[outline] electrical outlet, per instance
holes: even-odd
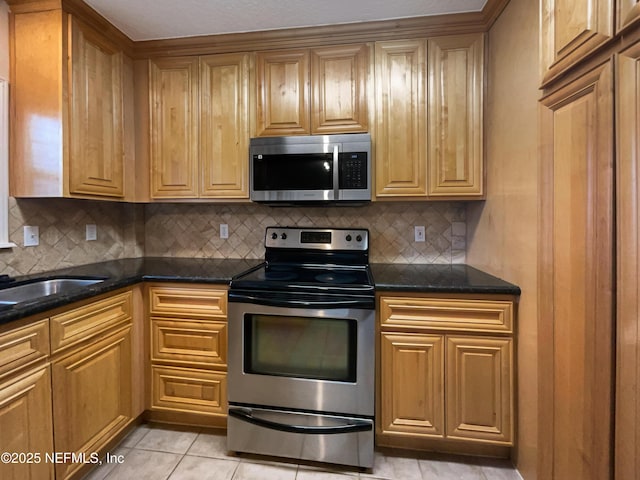
[[[97,240],[97,226],[94,224],[86,224],[86,241],[93,241]]]
[[[414,229],[415,242],[425,242],[425,227],[423,226],[415,226]]]
[[[24,226],[23,232],[24,234],[24,247],[33,246],[39,246],[39,226]]]
[[[229,233],[228,224],[220,224],[220,238],[223,239],[228,239],[229,237]]]

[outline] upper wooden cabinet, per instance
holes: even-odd
[[[125,142],[123,132],[124,118],[125,58],[119,44],[61,9],[42,11],[24,11],[11,1],[14,12],[11,16],[12,99],[11,138],[12,145],[11,164],[11,195],[18,197],[95,197],[124,199]]]
[[[352,133],[368,131],[367,83],[370,60],[369,46],[362,44],[311,49],[259,52],[256,59],[257,79],[257,122],[256,127],[258,136],[308,134]]]
[[[380,42],[375,46],[376,86],[375,172],[376,195],[379,199],[390,198],[423,199],[428,197],[457,198],[482,198],[484,194],[483,181],[483,112],[484,34],[474,34],[420,40]]]
[[[151,197],[157,199],[180,198],[231,198],[248,199],[249,83],[250,55],[245,53],[235,54],[224,54],[201,57],[176,57],[151,60],[149,64],[150,114],[150,145]]]
[[[616,0],[616,4],[617,8],[616,13],[616,31],[618,32],[635,22],[640,21],[640,0]]]
[[[613,22],[614,0],[541,0],[541,60],[543,83],[551,80],[605,43],[613,36],[614,30]],[[633,10],[634,0],[618,0],[620,7],[620,12]]]

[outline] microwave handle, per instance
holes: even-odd
[[[333,194],[334,196],[334,200],[339,200],[339,180],[340,176],[339,167],[339,147],[336,143],[333,147],[333,182],[334,190]]]

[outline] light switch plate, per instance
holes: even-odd
[[[425,227],[423,226],[415,226],[414,228],[414,232],[415,242],[425,242]]]
[[[39,246],[39,226],[24,226],[24,247],[33,246]]]
[[[97,240],[97,226],[94,224],[86,224],[86,240],[89,241],[93,241]]]
[[[223,239],[228,239],[229,237],[229,235],[228,224],[220,224],[220,238]]]

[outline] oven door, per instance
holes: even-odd
[[[238,303],[231,301],[229,305],[229,326],[228,398],[230,404],[279,408],[311,412],[320,412],[373,417],[374,413],[375,325],[374,309],[321,307],[313,308],[272,306],[253,303]]]

